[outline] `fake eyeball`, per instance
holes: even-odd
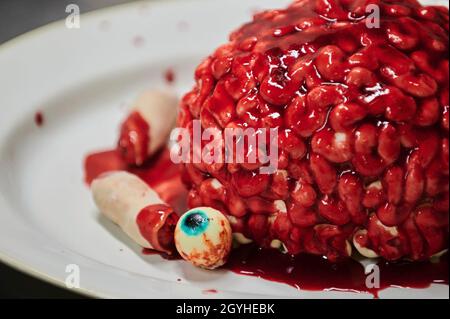
[[[178,251],[182,258],[196,266],[207,269],[214,269],[224,265],[232,248],[232,232],[230,224],[227,218],[219,211],[209,207],[200,207],[191,210],[184,214],[178,221],[175,231],[175,243]]]

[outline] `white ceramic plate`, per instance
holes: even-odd
[[[193,70],[200,60],[220,44],[225,42],[230,31],[249,19],[255,9],[283,6],[290,1],[270,0],[183,0],[185,1],[140,2],[81,15],[81,29],[66,29],[64,22],[56,22],[0,46],[0,257],[4,262],[40,278],[64,287],[67,265],[75,264],[80,267],[80,293],[98,297],[185,298],[371,298],[371,295],[334,292],[314,292],[298,291],[288,286],[250,277],[240,276],[225,271],[209,272],[197,269],[184,262],[166,262],[158,256],[143,256],[138,248],[113,225],[99,217],[83,179],[82,163],[85,154],[90,151],[114,146],[118,124],[125,115],[124,106],[146,88],[164,86],[163,73],[169,67],[174,69],[177,75],[176,90],[180,95],[191,87]],[[448,298],[448,287],[437,285],[425,290],[389,289],[381,292],[380,297]],[[44,112],[45,125],[39,129],[34,122],[34,115],[37,110]],[[206,296],[202,291],[215,288],[219,293]]]

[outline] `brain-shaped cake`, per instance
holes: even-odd
[[[423,260],[448,248],[449,181],[449,114],[448,9],[443,7],[424,7],[414,0],[298,0],[286,9],[266,11],[255,15],[254,20],[231,34],[230,42],[220,47],[199,66],[195,73],[196,86],[182,100],[177,126],[191,129],[193,120],[200,120],[203,128],[278,128],[279,159],[277,169],[273,174],[261,174],[256,164],[184,163],[184,180],[189,189],[189,203],[190,207],[209,206],[219,209],[228,216],[237,239],[244,243],[253,241],[262,247],[282,247],[292,254],[304,252],[324,256],[333,261],[351,255],[354,248],[367,257],[382,257],[388,260],[406,259]],[[379,27],[369,27],[367,8],[370,3],[380,9],[381,18]]]

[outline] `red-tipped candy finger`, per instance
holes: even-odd
[[[118,146],[122,153],[124,158],[128,164],[139,166],[141,165],[166,143],[170,133],[176,122],[178,102],[177,98],[172,94],[156,91],[147,91],[140,96],[134,104],[129,115],[123,124],[122,124]]]
[[[121,227],[124,232],[134,241],[142,247],[169,253],[174,252],[174,232],[178,217],[171,207],[164,203],[155,191],[154,191],[144,182],[135,175],[125,172],[114,172],[102,176],[94,180],[91,187],[94,200],[101,213]]]

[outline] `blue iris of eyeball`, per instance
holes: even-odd
[[[183,220],[181,224],[181,229],[186,235],[191,236],[199,236],[207,230],[209,226],[209,219],[205,212],[197,209],[191,211],[183,216]]]
[[[219,211],[209,207],[200,207],[187,211],[179,220],[175,232],[175,243],[178,251],[183,258],[198,267],[209,269],[214,269],[223,265],[226,261],[231,250],[232,242],[232,232],[230,224],[226,216]]]

